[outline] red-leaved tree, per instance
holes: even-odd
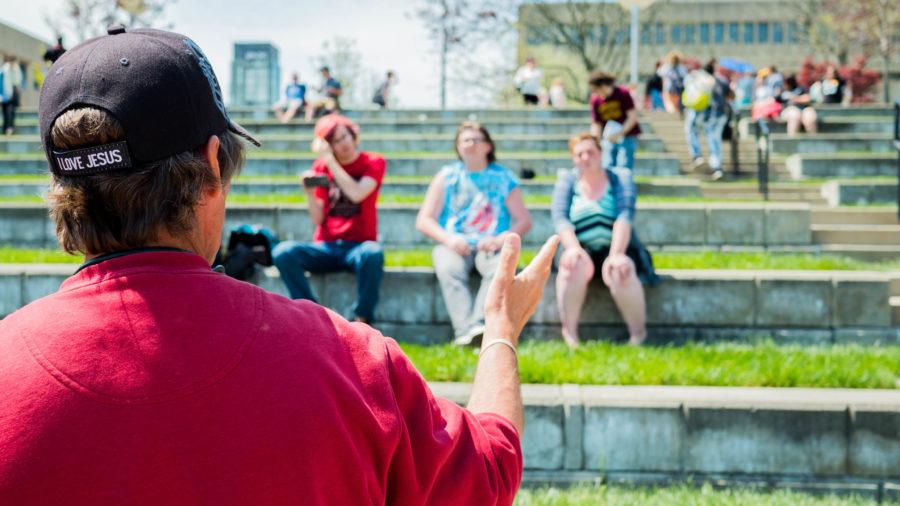
[[[797,81],[799,85],[808,88],[815,82],[821,80],[825,76],[826,70],[829,66],[836,66],[839,76],[847,82],[847,86],[851,90],[853,103],[870,103],[876,100],[875,94],[877,90],[877,86],[881,79],[881,73],[875,70],[866,68],[867,59],[863,56],[858,56],[850,64],[842,65],[825,60],[816,63],[811,56],[803,60],[797,74]]]

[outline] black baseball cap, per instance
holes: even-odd
[[[129,168],[195,149],[205,144],[211,135],[220,135],[228,129],[259,147],[259,141],[228,117],[219,85],[210,63],[196,43],[181,34],[153,29],[128,29],[118,26],[109,28],[107,35],[89,40],[69,50],[53,64],[42,86],[39,103],[40,134],[52,172],[58,175],[82,175]],[[124,141],[60,151],[53,146],[50,136],[52,125],[64,111],[81,106],[89,106],[105,110],[119,121],[125,132]]]

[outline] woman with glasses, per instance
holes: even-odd
[[[456,130],[455,145],[459,160],[443,167],[431,181],[416,222],[417,229],[438,244],[433,251],[433,262],[453,328],[455,345],[475,344],[482,337],[484,330],[484,304],[488,289],[499,262],[499,253],[505,237],[508,233],[526,234],[532,226],[530,215],[525,207],[519,182],[510,170],[496,162],[495,145],[485,127],[476,122],[465,122]],[[468,280],[473,269],[482,276],[482,282],[473,303]]]

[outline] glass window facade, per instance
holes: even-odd
[[[699,34],[700,39],[700,43],[705,44],[710,43],[710,23],[700,23],[699,28],[700,36]]]
[[[721,22],[714,23],[714,43],[724,43],[725,28],[725,24]]]
[[[776,44],[784,44],[784,29],[782,23],[774,22],[776,23],[772,23],[772,42]]]
[[[764,44],[769,42],[769,22],[759,22],[757,26],[758,29],[757,38],[758,43]]]

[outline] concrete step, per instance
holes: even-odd
[[[825,225],[811,225],[813,242],[819,244],[837,243],[895,245],[900,245],[900,225],[861,225],[857,224],[847,225],[840,225],[829,224]]]
[[[866,225],[898,225],[897,211],[895,209],[887,208],[847,207],[838,208],[824,207],[812,207],[811,212],[812,224],[817,225],[833,224],[836,225],[849,225],[853,224]]]
[[[679,329],[696,331],[705,327],[710,337],[733,335],[737,328],[745,330],[744,336],[779,333],[783,338],[791,336],[800,341],[830,343],[846,339],[862,343],[891,336],[891,313],[888,274],[883,272],[817,271],[687,270],[661,270],[662,282],[657,286],[646,288],[648,324],[652,326],[652,338],[663,340],[679,334]],[[445,342],[449,336],[449,320],[434,271],[429,268],[387,268],[384,274],[376,319],[395,338],[416,341]],[[8,314],[23,305],[56,290],[62,281],[76,269],[75,265],[9,265],[0,265],[0,314]],[[591,283],[581,322],[587,327],[596,330],[585,335],[617,335],[622,321],[606,288],[600,283]],[[352,272],[310,276],[310,281],[322,304],[344,314],[350,312],[356,290],[356,280]],[[533,317],[525,338],[558,338],[559,319],[554,290],[548,287]],[[276,268],[264,270],[258,281],[261,288],[278,293],[287,294]],[[551,278],[546,287],[556,286]]]
[[[378,152],[432,152],[436,154],[453,154],[454,147],[452,135],[425,136],[421,135],[370,135],[361,137],[360,149]],[[567,153],[569,135],[507,135],[493,137],[498,152],[546,152]],[[302,137],[298,135],[269,135],[259,137],[263,151],[271,151],[309,152],[312,137]],[[41,148],[40,139],[35,136],[0,137],[0,153],[18,153],[39,152]],[[643,136],[640,142],[640,151],[660,153],[665,151],[662,141],[651,136]]]
[[[889,298],[889,303],[891,307],[892,321],[892,325],[900,326],[900,296],[893,296]]]
[[[725,245],[761,247],[778,246],[810,246],[811,238],[808,205],[788,203],[776,204],[748,203],[690,203],[644,204],[638,202],[634,227],[646,245],[720,246]],[[281,240],[309,240],[314,230],[305,204],[264,205],[234,204],[227,207],[225,231],[238,224],[257,223],[270,227]],[[44,204],[0,204],[0,244],[22,247],[48,247],[56,244],[55,232]],[[378,206],[380,238],[386,247],[429,247],[433,244],[415,229],[415,220],[420,206],[416,204]],[[532,230],[522,239],[527,246],[539,245],[555,232],[548,206],[528,206],[533,224]]]
[[[798,180],[809,178],[839,178],[874,177],[882,176],[896,178],[898,158],[896,153],[877,153],[859,152],[857,153],[801,153],[788,156],[785,160],[786,165],[793,179]]]
[[[298,177],[290,181],[257,179],[238,177],[231,183],[230,192],[234,194],[265,194],[296,195],[303,194]],[[670,180],[657,182],[637,182],[638,194],[642,196],[689,197],[701,197],[699,182],[688,180]],[[396,181],[389,174],[385,179],[380,190],[382,195],[424,196],[429,184],[428,180],[416,182],[408,181]],[[48,183],[21,183],[0,181],[0,197],[39,195],[46,194]],[[555,182],[535,182],[531,180],[523,180],[520,185],[525,196],[551,196]]]
[[[251,148],[247,153],[246,162],[242,170],[242,174],[254,176],[297,175],[309,168],[315,158],[311,153],[287,154],[274,153],[264,154],[255,153]],[[443,166],[458,161],[452,153],[435,152],[417,155],[384,153],[387,159],[387,174],[397,176],[434,176]],[[572,168],[571,158],[567,156],[548,156],[542,153],[517,153],[500,159],[500,163],[517,173],[526,168],[534,171],[539,175],[555,175],[559,168]],[[635,160],[634,174],[638,176],[680,176],[680,163],[675,157],[666,154],[637,153]],[[0,174],[9,175],[48,174],[47,163],[43,154],[34,152],[4,158],[0,156]]]
[[[900,256],[900,246],[894,245],[852,244],[823,244],[818,247],[819,253],[842,256],[869,262],[875,262],[896,261]]]

